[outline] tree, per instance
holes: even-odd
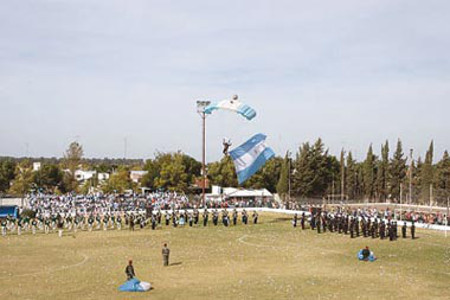
[[[0,161],[0,192],[4,192],[8,190],[10,188],[10,184],[13,179],[15,174],[16,164],[12,159],[6,159]]]
[[[286,153],[285,157],[282,163],[279,179],[276,188],[277,193],[278,193],[284,200],[288,194],[289,190],[290,160],[288,153]]]
[[[324,150],[324,146],[322,140],[319,138],[312,147],[309,143],[304,143],[300,148],[297,154],[294,164],[296,171],[292,178],[292,188],[295,194],[304,197],[322,197],[326,192],[330,182],[339,172],[339,163],[334,156],[329,156],[327,151]]]
[[[56,188],[61,187],[64,175],[63,171],[62,171],[58,165],[52,164],[44,164],[38,171],[34,172],[33,176],[34,178],[34,182],[38,188],[42,188],[48,191],[53,192]]]
[[[65,191],[76,191],[78,188],[78,182],[75,176],[75,172],[80,165],[82,161],[83,153],[83,149],[81,145],[77,142],[72,142],[69,146],[64,155],[63,164],[66,169],[63,178],[63,185],[62,189]]]
[[[427,203],[430,199],[430,186],[432,185],[433,181],[433,141],[431,141],[429,148],[426,154],[423,166],[421,172],[421,196],[422,203]]]
[[[212,184],[218,185],[224,187],[233,187],[238,186],[237,176],[235,170],[233,162],[230,156],[224,156],[220,161],[209,164],[208,169],[208,176]]]
[[[32,168],[30,163],[27,159],[16,166],[15,177],[9,190],[9,193],[13,195],[22,197],[26,195],[31,190],[33,182],[34,177]]]
[[[273,193],[276,192],[276,188],[279,176],[280,178],[281,166],[284,160],[280,157],[275,157],[266,162],[266,163],[262,168],[245,182],[243,184],[244,187],[254,189],[261,189],[265,188]]]
[[[368,151],[366,159],[363,164],[363,169],[364,191],[364,196],[368,199],[372,199],[374,198],[375,186],[375,175],[376,177],[375,168],[375,164],[376,158],[374,154],[373,155],[372,145],[370,145]]]
[[[387,140],[385,143],[386,144],[381,146],[381,159],[377,162],[376,185],[376,190],[379,201],[386,201],[388,194],[389,162],[389,145]]]
[[[436,166],[436,168],[434,184],[436,188],[438,196],[443,200],[442,203],[446,203],[447,197],[450,197],[450,158],[447,149],[444,153],[443,157]]]
[[[106,193],[110,193],[114,192],[118,193],[122,193],[125,191],[133,188],[132,182],[129,175],[129,171],[127,167],[123,166],[120,166],[116,172],[112,174],[111,175],[109,179],[104,185],[101,189]]]
[[[357,174],[356,163],[352,156],[352,152],[349,152],[347,158],[347,168],[345,185],[347,194],[350,199],[355,199],[356,197]]]
[[[396,149],[390,163],[389,173],[390,187],[390,193],[393,199],[400,199],[400,188],[401,184],[405,182],[407,166],[406,168],[406,158],[404,158],[404,154],[402,148],[402,143],[400,139],[398,139]]]
[[[161,166],[160,176],[155,180],[155,187],[167,190],[176,191],[180,191],[187,192],[190,182],[188,182],[188,176],[186,172],[186,167],[183,163],[183,154],[179,152],[172,154],[172,159],[168,162],[164,162]]]

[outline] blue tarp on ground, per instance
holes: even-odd
[[[17,218],[18,216],[18,206],[0,206],[0,218],[5,218],[8,216],[13,216],[11,217]]]

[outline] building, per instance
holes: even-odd
[[[130,179],[135,183],[139,183],[142,179],[148,172],[149,171],[130,171]]]
[[[218,202],[229,200],[238,201],[250,201],[248,200],[257,201],[259,200],[264,201],[272,201],[274,198],[273,194],[266,189],[247,189],[241,188],[227,187],[223,188],[218,186],[212,186],[212,192],[206,195],[207,200]]]

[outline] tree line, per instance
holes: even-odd
[[[424,157],[412,161],[408,160],[399,139],[392,154],[387,140],[380,148],[379,155],[375,154],[373,146],[369,146],[365,159],[359,162],[354,159],[352,152],[342,149],[339,157],[331,155],[320,138],[312,144],[308,142],[302,144],[292,158],[288,152],[284,157],[276,157],[267,162],[265,166],[241,186],[255,189],[266,188],[272,192],[277,192],[283,199],[294,198],[325,198],[329,197],[359,200],[405,202],[411,198],[413,203],[429,203],[430,198],[443,203],[449,195],[450,185],[449,181],[450,165],[448,150],[439,161],[433,164],[433,141]],[[122,193],[127,190],[137,191],[141,187],[146,187],[152,190],[177,191],[188,193],[194,193],[199,191],[197,184],[201,178],[201,163],[182,152],[156,153],[154,158],[145,160],[103,159],[87,159],[83,157],[83,148],[78,142],[72,142],[61,159],[38,159],[15,158],[4,157],[0,158],[0,193],[15,195],[23,195],[31,191],[42,191],[54,193],[80,192],[85,193],[91,190]],[[232,160],[229,156],[224,156],[221,160],[207,164],[207,176],[211,185],[228,186],[238,186],[237,178]],[[81,186],[75,175],[75,170],[95,170],[100,173],[110,173],[109,179],[100,182],[96,177],[86,181]],[[139,183],[132,182],[129,175],[131,170],[143,170],[147,172]],[[35,160],[41,162],[41,168],[37,171],[33,171],[32,164]],[[411,184],[412,194],[408,193]]]
[[[443,156],[437,163],[433,163],[434,144],[432,140],[423,159],[420,155],[417,160],[408,160],[403,148],[401,140],[397,141],[394,152],[391,154],[388,141],[381,145],[379,155],[374,154],[373,145],[369,146],[365,159],[360,162],[355,160],[351,151],[342,150],[339,157],[334,156],[329,154],[320,138],[314,144],[306,143],[302,144],[292,160],[287,153],[284,159],[277,188],[278,193],[285,198],[289,193],[289,180],[291,187],[291,195],[303,198],[325,197],[336,199],[365,200],[377,202],[383,202],[387,200],[398,203],[410,202],[421,204],[428,204],[430,200],[445,204],[450,194],[450,160],[448,151],[444,152]]]

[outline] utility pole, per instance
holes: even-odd
[[[291,199],[291,163],[290,152],[289,150],[287,154],[288,160],[288,173],[288,200],[290,203]]]
[[[344,200],[344,191],[345,169],[345,162],[344,155],[345,157],[345,152],[342,148],[342,153],[341,160],[342,158],[341,167],[342,165],[341,172],[341,202],[345,201]]]
[[[400,222],[402,219],[402,205],[403,189],[403,183],[400,183],[400,202],[399,200],[400,208]]]
[[[206,209],[206,201],[205,192],[207,176],[206,171],[206,119],[205,108],[212,102],[208,101],[197,101],[197,111],[199,114],[202,120],[202,204]]]
[[[411,206],[412,202],[412,181],[413,163],[413,150],[411,147],[410,152],[410,162],[409,179],[409,203]]]

